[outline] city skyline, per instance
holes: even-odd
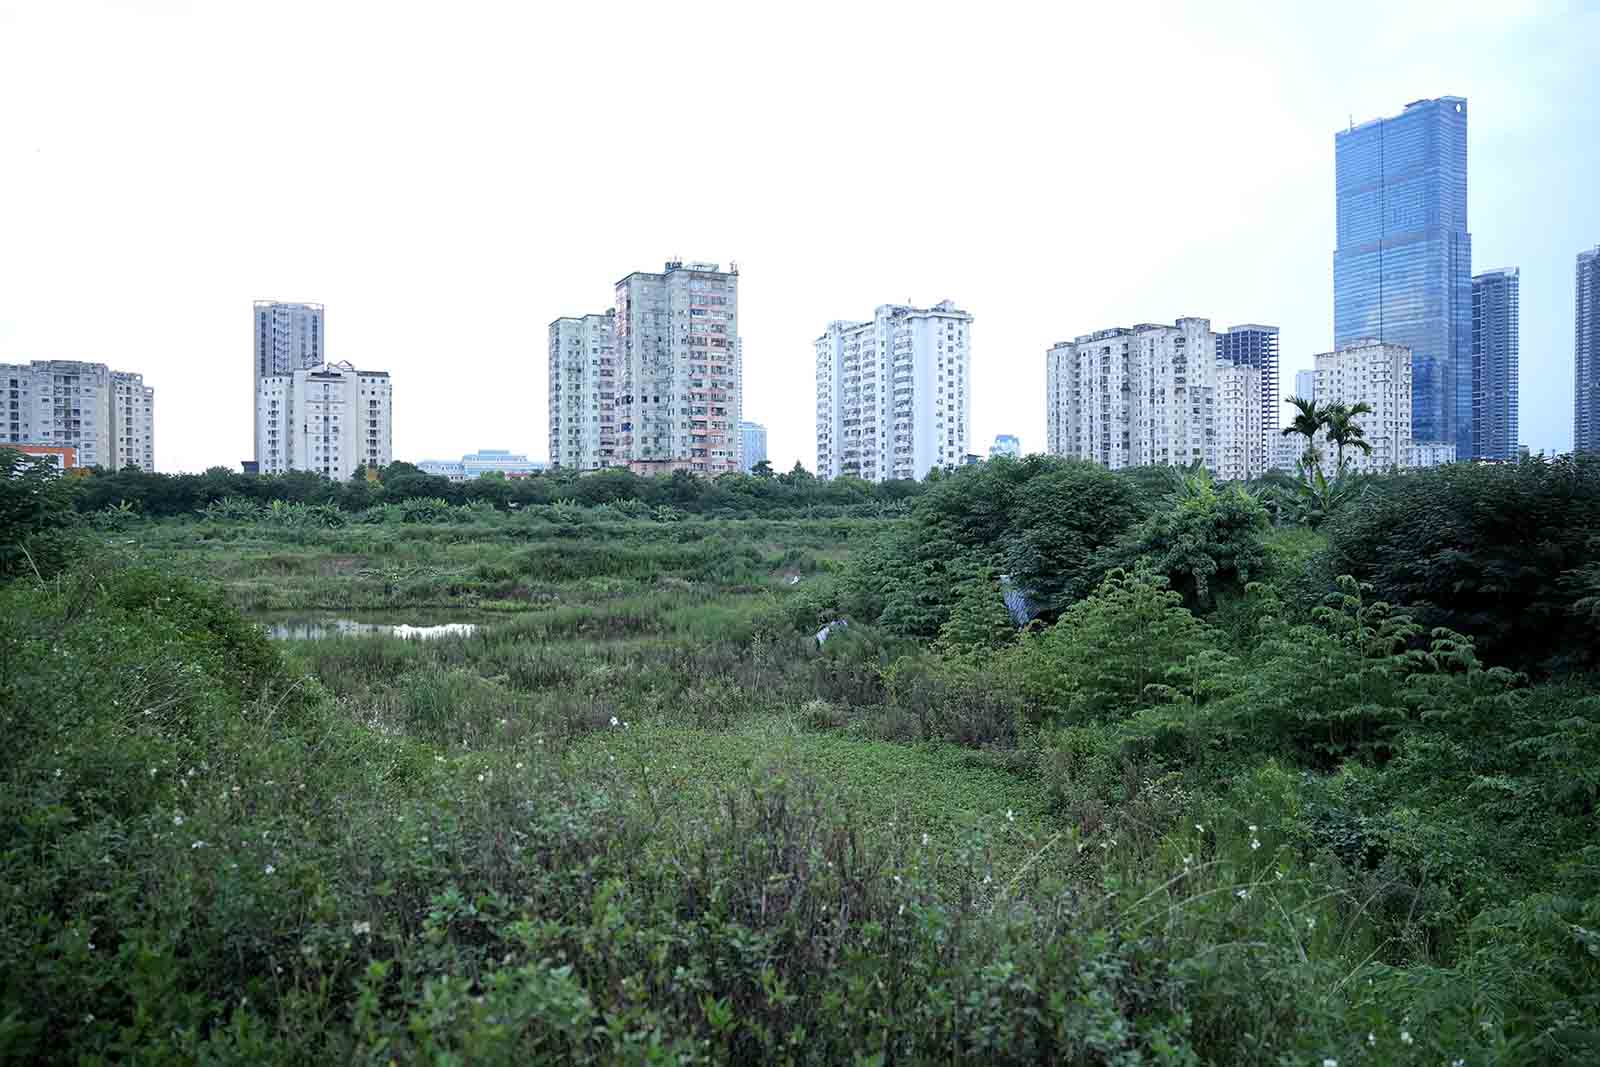
[[[12,192],[0,278],[0,361],[76,359],[136,368],[162,392],[157,468],[196,470],[250,456],[251,442],[236,389],[243,300],[275,295],[323,302],[337,319],[327,359],[387,368],[402,385],[394,436],[403,458],[458,454],[484,434],[534,455],[546,444],[545,325],[558,316],[604,309],[593,282],[676,254],[736,257],[744,274],[740,330],[750,347],[742,416],[767,424],[772,466],[814,465],[813,340],[818,323],[887,297],[921,304],[950,295],[985,324],[974,343],[973,443],[1016,432],[1029,452],[1044,450],[1038,355],[1078,324],[1169,320],[1177,312],[1280,326],[1282,381],[1332,347],[1333,132],[1423,99],[1455,94],[1472,102],[1468,147],[1474,262],[1521,267],[1521,425],[1534,452],[1572,447],[1574,254],[1600,241],[1600,209],[1589,189],[1600,149],[1585,118],[1600,99],[1581,42],[1600,36],[1600,11],[1572,8],[1351,7],[1337,11],[1123,10],[1083,18],[1068,12],[949,13],[918,21],[875,10],[840,14],[859,37],[892,36],[907,46],[849,91],[805,76],[806,50],[827,48],[826,12],[798,27],[782,55],[763,44],[760,13],[713,5],[711,46],[725,61],[719,132],[741,163],[727,174],[660,162],[681,153],[674,124],[629,120],[630,156],[650,165],[564,164],[570,146],[606,136],[631,100],[682,78],[667,57],[690,33],[662,8],[552,13],[480,10],[442,21],[386,14],[384,49],[365,48],[373,23],[357,9],[282,6],[272,19],[175,3],[8,5],[0,0],[0,91],[34,100],[38,85],[69,85],[19,114],[0,156]],[[875,113],[918,114],[947,146],[937,162],[889,154],[867,175],[816,167],[829,139]],[[1249,146],[1248,165],[1190,169],[1181,183],[1156,170],[1078,166],[1090,146],[1174,142],[1198,129],[1224,156]],[[1118,40],[1137,32],[1152,74],[1113,99],[1061,110],[1061,63],[1048,44],[1069,31],[1081,46],[1084,83],[1115,74]],[[258,127],[238,114],[318,114],[296,132],[312,168],[262,161]],[[538,65],[519,62],[529,42],[557,37],[579,43]],[[449,56],[435,80],[412,79],[415,56]],[[839,255],[843,238],[872,229],[872,256]],[[1541,56],[1537,78],[1505,54]],[[294,55],[298,77],[281,78],[283,54]],[[600,33],[622,18],[633,33]],[[1381,17],[1383,35],[1356,29]]]

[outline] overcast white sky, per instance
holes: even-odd
[[[326,303],[329,356],[394,374],[396,458],[452,457],[486,446],[546,455],[546,326],[552,318],[609,307],[614,280],[674,256],[740,263],[747,417],[768,423],[774,465],[814,464],[814,339],[832,318],[867,318],[880,302],[954,300],[974,314],[974,451],[1005,431],[1042,451],[1044,352],[1052,342],[1106,326],[1190,316],[1280,324],[1287,381],[1332,341],[1333,132],[1425,96],[1469,97],[1469,215],[1475,267],[1522,268],[1522,438],[1536,450],[1571,448],[1575,254],[1600,243],[1600,5],[1506,2],[1198,5],[1002,3],[482,3],[0,0],[0,361],[79,357],[142,373],[157,392],[157,466],[168,471],[237,464],[251,446],[249,302],[266,297]]]

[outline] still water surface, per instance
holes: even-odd
[[[269,638],[277,640],[319,640],[344,637],[385,636],[424,640],[450,636],[465,636],[474,633],[480,626],[474,622],[435,620],[413,617],[402,619],[391,616],[353,616],[341,617],[277,617],[258,620],[265,629]]]

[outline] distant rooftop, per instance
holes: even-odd
[[[1459,107],[1464,107],[1467,101],[1464,97],[1450,96],[1442,96],[1438,98],[1415,100],[1407,104],[1399,115],[1390,115],[1382,116],[1353,125],[1346,129],[1337,131],[1335,135],[1340,137],[1370,128],[1387,121],[1391,121],[1413,110],[1440,103],[1454,103]]]

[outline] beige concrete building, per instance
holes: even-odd
[[[1179,318],[1174,325],[1148,324],[1098,331],[1052,347],[1046,356],[1046,410],[1047,448],[1050,454],[1090,460],[1112,469],[1145,465],[1186,465],[1198,461],[1217,474],[1217,341],[1206,318]],[[1257,429],[1257,447],[1241,449],[1235,470],[1260,461],[1261,444],[1259,383],[1253,393],[1235,376],[1236,394],[1254,397],[1258,413],[1237,417]],[[1251,476],[1260,469],[1248,466]]]
[[[551,468],[590,471],[627,463],[618,453],[617,393],[619,385],[615,337],[615,312],[610,310],[602,314],[558,318],[549,325],[549,459]]]
[[[348,479],[360,467],[383,467],[392,462],[392,385],[388,371],[359,370],[345,362],[261,377],[257,383],[256,424],[256,451],[261,475],[279,474],[291,471],[312,471],[336,480]]]
[[[1260,476],[1267,468],[1265,432],[1262,425],[1265,410],[1261,400],[1265,375],[1259,367],[1218,362],[1216,369],[1215,416],[1215,476],[1222,481],[1244,481]]]
[[[51,359],[23,364],[0,364],[0,385],[4,385],[0,442],[73,448],[78,466],[119,470],[130,466],[154,471],[153,388],[144,384],[141,374],[111,370],[106,364]]]
[[[1345,450],[1346,471],[1383,472],[1412,465],[1412,359],[1409,347],[1370,340],[1360,340],[1336,350],[1315,355],[1315,394],[1318,405],[1325,407],[1340,404],[1350,407],[1365,402],[1375,410],[1355,418],[1372,450],[1370,456],[1357,449]],[[1322,454],[1321,466],[1326,475],[1334,476],[1337,466],[1336,449],[1319,434],[1317,448]]]
[[[616,459],[636,472],[649,474],[683,470],[710,476],[740,470],[741,441],[737,429],[742,409],[742,369],[738,344],[738,268],[722,271],[719,264],[669,261],[661,273],[635,272],[618,281],[615,288],[614,340],[619,388],[616,399]]]

